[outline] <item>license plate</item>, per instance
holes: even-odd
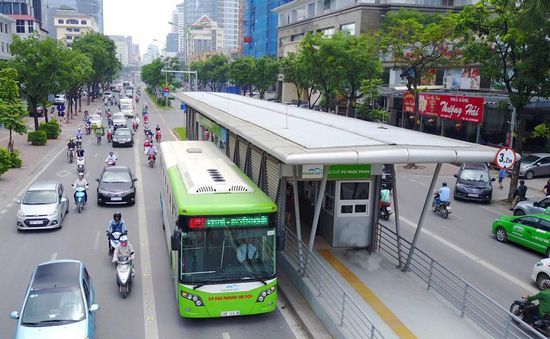
[[[221,316],[223,317],[230,316],[236,316],[240,315],[240,311],[224,311],[226,312],[221,312]]]
[[[469,193],[468,196],[471,197],[479,197],[479,194]]]
[[[111,201],[120,201],[123,199],[120,197],[111,197]]]
[[[39,221],[30,221],[29,223],[33,225],[43,224],[42,223],[44,222],[37,220]]]

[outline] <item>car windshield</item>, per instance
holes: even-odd
[[[125,118],[123,114],[117,114],[113,115],[113,120],[125,120]]]
[[[474,169],[465,169],[461,172],[460,179],[467,181],[488,182],[489,182],[489,179],[488,172],[486,171]]]
[[[63,323],[80,321],[85,319],[85,309],[83,300],[79,288],[54,288],[32,291],[30,293],[23,310],[21,323],[22,325],[37,326],[57,325]]]
[[[532,163],[540,159],[540,157],[533,155],[527,155],[521,159],[521,163],[525,163],[527,164]]]
[[[105,171],[101,180],[101,182],[106,183],[127,183],[131,182],[131,179],[129,173],[124,171]]]
[[[275,230],[271,228],[258,228],[221,228],[183,233],[181,245],[180,278],[183,282],[195,284],[256,279],[268,279],[273,277],[275,273]],[[253,260],[241,262],[246,256],[246,247],[248,247],[248,258]]]
[[[52,204],[57,202],[57,192],[54,190],[29,190],[25,195],[23,199],[22,204],[29,205],[37,205]]]
[[[122,104],[121,106],[121,110],[132,110],[132,105],[130,104]]]
[[[124,129],[118,129],[115,131],[115,135],[120,136],[130,136],[131,134],[132,133],[128,130]]]

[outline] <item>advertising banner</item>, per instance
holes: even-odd
[[[419,95],[419,114],[428,115],[434,115],[443,118],[480,123],[482,123],[484,103],[484,98],[480,97],[456,96],[451,95],[429,94],[423,93]]]
[[[452,89],[475,90],[480,90],[480,72],[478,67],[468,67],[470,68],[454,69],[448,69],[444,70],[443,85],[445,89]]]
[[[415,109],[415,101],[414,96],[410,91],[409,93],[408,91],[404,93],[403,100],[403,111],[409,113],[414,113]]]

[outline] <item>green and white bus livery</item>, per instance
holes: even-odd
[[[276,204],[211,142],[193,141],[171,141],[161,143],[160,148],[163,183],[161,202],[164,228],[169,249],[170,264],[176,290],[180,316],[188,318],[205,318],[257,314],[270,312],[276,309],[277,288],[276,269]]]

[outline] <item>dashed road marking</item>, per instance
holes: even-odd
[[[99,229],[96,233],[96,235],[94,243],[94,248],[96,251],[99,247],[100,237],[100,233],[101,233]]]
[[[13,206],[15,204],[13,203],[8,203],[6,206],[9,208]]]
[[[51,255],[50,260],[52,260],[52,261],[57,259],[58,255],[58,254],[59,253],[55,252]]]
[[[56,175],[61,178],[65,177],[72,174],[71,173],[71,172],[67,170],[63,170],[58,172],[57,171]]]
[[[0,214],[4,214],[8,212],[7,211],[9,210],[5,209],[1,211],[0,210]]]

